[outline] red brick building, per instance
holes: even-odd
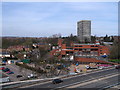
[[[58,47],[60,48],[56,49],[55,49],[51,51],[51,55],[59,55],[60,59],[61,58],[65,57],[69,55],[84,56],[90,57],[94,56],[109,55],[110,51],[109,53],[109,48],[110,47],[96,44],[79,44],[71,43],[71,46],[67,47],[69,46],[65,46],[67,45],[62,43],[63,41],[64,40],[60,39],[58,41]]]

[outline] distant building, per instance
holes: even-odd
[[[31,49],[29,47],[22,45],[17,45],[13,46],[8,47],[8,49],[6,50],[11,51],[23,51],[21,50],[29,51]]]
[[[83,20],[78,22],[77,23],[77,33],[78,39],[82,42],[90,42],[91,40],[91,21],[89,20]]]

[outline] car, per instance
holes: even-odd
[[[100,66],[98,69],[102,69],[104,68]]]
[[[31,74],[26,77],[31,78],[36,78],[38,77],[32,74]]]
[[[5,69],[5,67],[0,67],[0,71],[1,70]]]
[[[6,72],[11,70],[8,68],[6,68],[2,70],[2,71]]]
[[[17,78],[24,77],[22,75],[18,75],[16,76]]]
[[[11,71],[7,74],[13,74],[15,73]]]
[[[114,68],[116,69],[120,69],[120,65],[118,65]]]
[[[60,83],[64,81],[60,79],[55,79],[51,82],[54,84]]]

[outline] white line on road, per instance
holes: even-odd
[[[85,83],[92,80],[93,81],[93,78],[91,79],[86,80],[84,82],[76,82],[76,83],[68,84],[68,85],[65,85],[60,87],[57,87],[57,88],[64,88],[64,87],[68,87],[73,85],[80,84],[80,83]],[[119,74],[115,74],[115,76]],[[113,77],[114,75],[112,75]],[[109,76],[110,78],[111,76]],[[105,75],[108,76],[108,75]],[[105,76],[103,78],[105,77]],[[111,75],[111,74],[110,74]],[[95,79],[95,78],[94,79]]]
[[[75,77],[86,75],[91,74],[98,72],[104,71],[112,69],[113,69],[115,68],[111,68],[107,69],[98,71],[95,71],[88,73],[78,75],[66,78],[64,79],[69,79]]]
[[[114,75],[106,77],[99,79],[94,80],[80,84],[72,86],[66,87],[69,88],[77,88],[75,87],[86,85],[91,83],[100,81],[106,79],[119,75],[120,74],[115,74],[117,75]]]

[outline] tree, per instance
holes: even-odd
[[[109,58],[114,59],[120,59],[120,42],[114,42],[114,43],[111,49],[110,50],[110,54]]]
[[[95,43],[96,39],[96,36],[91,36],[91,43]]]

